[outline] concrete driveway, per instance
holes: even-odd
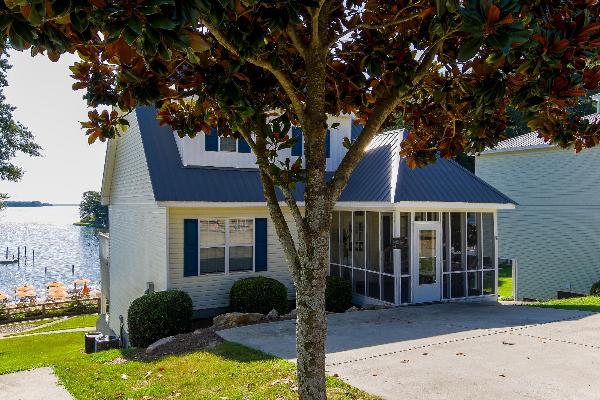
[[[446,304],[408,307],[330,315],[327,342],[327,372],[338,376],[349,384],[388,399],[453,399],[531,399],[548,400],[557,399],[600,400],[600,314],[563,310],[501,305],[494,303],[452,303]],[[286,359],[295,359],[295,321],[282,321],[230,329],[219,332],[224,339],[243,344]]]

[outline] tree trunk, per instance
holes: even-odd
[[[329,233],[328,231],[315,236],[309,236],[307,246],[308,251],[306,257],[301,258],[300,278],[296,285],[297,320],[296,329],[297,367],[299,394],[301,400],[326,400],[325,371],[325,344],[327,325],[325,310],[325,282],[327,271],[329,240]]]

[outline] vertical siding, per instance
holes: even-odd
[[[293,298],[295,293],[291,276],[278,238],[265,206],[254,208],[169,208],[169,288],[186,291],[192,298],[195,309],[200,310],[229,306],[229,291],[234,282],[242,278],[261,275],[267,276],[278,280],[286,285],[289,297]],[[183,277],[183,219],[199,219],[208,217],[222,218],[267,218],[267,253],[268,271],[262,272],[236,272],[228,274],[218,274]],[[292,228],[294,226],[290,216],[285,217]],[[294,228],[291,234],[296,235]]]
[[[119,138],[116,147],[115,169],[112,177],[111,194],[109,209],[110,216],[110,294],[109,325],[115,332],[119,333],[119,315],[123,315],[126,321],[128,308],[132,300],[142,295],[145,291],[147,282],[154,282],[156,291],[167,289],[166,258],[167,234],[167,217],[166,208],[156,206],[139,130],[135,114],[129,116],[130,124],[128,131]]]
[[[587,150],[577,155],[568,150],[546,149],[484,155],[476,158],[476,174],[520,204],[515,211],[498,211],[499,256],[507,258],[516,258],[519,264],[518,289],[518,298],[554,298],[558,290],[588,291],[592,283],[600,279],[600,149]]]

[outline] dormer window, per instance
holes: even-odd
[[[212,128],[210,135],[205,135],[205,151],[210,152],[249,153],[252,151],[246,141],[242,138],[237,139],[237,138],[231,136],[227,137],[220,137],[216,128]]]
[[[220,146],[219,151],[224,152],[236,152],[237,150],[237,139],[233,137],[229,136],[230,137],[220,137],[219,140],[220,141],[219,146]]]

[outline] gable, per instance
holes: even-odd
[[[147,204],[154,203],[155,199],[145,151],[142,140],[137,110],[124,117],[129,121],[129,128],[117,138],[110,140],[107,148],[101,193],[103,204]]]

